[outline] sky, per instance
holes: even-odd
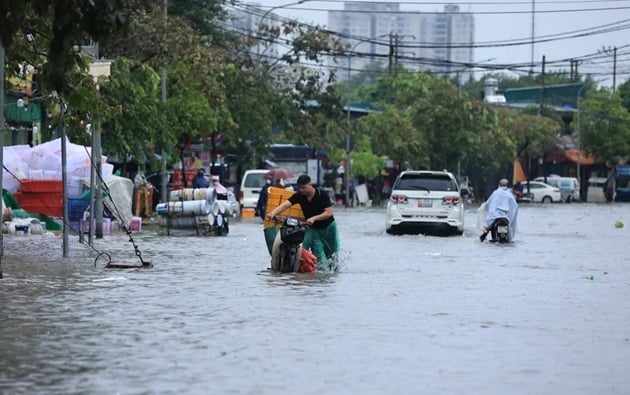
[[[613,48],[617,47],[617,61],[616,86],[630,77],[630,0],[609,0],[605,1],[591,0],[540,0],[536,1],[516,0],[469,0],[465,2],[411,1],[398,1],[382,0],[378,2],[400,3],[401,11],[442,11],[445,4],[458,4],[462,12],[473,12],[475,20],[475,43],[518,40],[527,44],[515,46],[493,46],[474,49],[474,62],[493,64],[530,64],[532,59],[532,5],[536,11],[533,20],[535,38],[554,35],[549,42],[535,43],[533,47],[534,72],[541,73],[542,57],[545,56],[546,70],[570,69],[570,59],[581,59],[577,70],[582,74],[589,74],[601,85],[611,87],[613,80]],[[281,6],[272,12],[283,17],[293,18],[305,23],[327,27],[328,10],[343,10],[343,0],[308,0],[296,6],[297,0],[258,0],[263,8]],[[600,34],[592,34],[594,30],[613,30]],[[556,37],[581,36],[564,39]]]

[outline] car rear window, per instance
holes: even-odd
[[[248,174],[245,179],[244,186],[244,187],[251,188],[258,188],[263,186],[264,184],[264,179],[265,173],[251,173],[253,174]]]
[[[396,182],[393,189],[396,190],[418,190],[441,191],[457,191],[457,184],[449,176],[445,175],[415,174],[403,174]]]

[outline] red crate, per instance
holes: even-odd
[[[17,192],[13,195],[20,205],[21,208],[28,212],[33,212],[55,217],[63,217],[63,198],[62,193],[29,193]]]
[[[61,180],[36,180],[26,179],[21,181],[20,188],[21,192],[30,193],[61,193],[63,190],[63,184]]]

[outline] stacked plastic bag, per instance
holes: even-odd
[[[20,191],[20,182],[25,179],[40,180],[62,180],[62,173],[61,138],[32,147],[25,145],[5,146],[3,153],[4,166],[3,171],[3,188],[13,193]],[[82,180],[89,179],[91,171],[91,147],[74,144],[66,139],[66,166],[68,177],[66,188],[69,198],[78,198],[83,191]],[[113,175],[113,164],[106,163],[107,157],[102,155],[101,160],[102,178],[106,181]]]

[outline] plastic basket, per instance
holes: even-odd
[[[281,188],[269,187],[266,207],[265,212],[267,214],[277,207],[295,193],[294,191]],[[282,216],[293,216],[302,219],[306,219],[299,204],[294,204],[288,209],[279,214]],[[264,228],[277,226],[277,222],[265,219],[264,224]]]
[[[82,219],[83,214],[88,207],[90,202],[89,199],[69,198],[68,201],[68,216],[70,220],[75,220]]]

